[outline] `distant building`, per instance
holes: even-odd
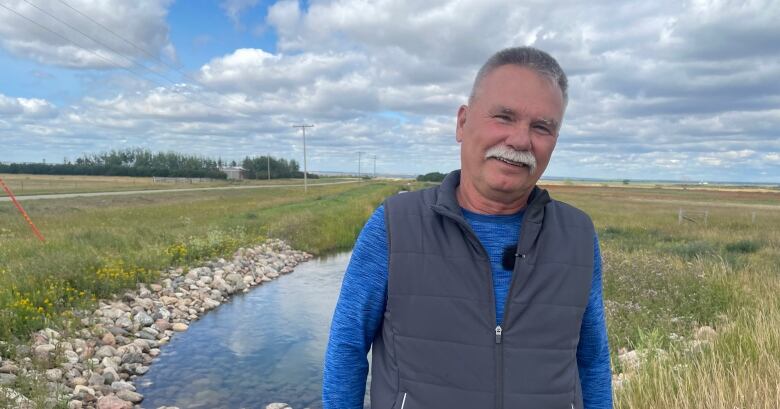
[[[218,169],[227,175],[227,180],[240,180],[244,179],[244,175],[245,169],[241,167],[222,167]]]

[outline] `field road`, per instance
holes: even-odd
[[[284,185],[258,185],[236,186],[201,188],[172,189],[150,190],[121,191],[105,192],[74,193],[16,196],[16,199],[20,201],[27,200],[61,199],[65,198],[86,197],[149,194],[183,192],[222,190],[251,189],[274,188],[303,187],[303,184],[286,184]],[[360,179],[347,181],[309,184],[309,187],[354,183],[360,183]],[[0,197],[0,202],[12,201],[9,196]]]
[[[668,204],[713,207],[730,207],[747,208],[765,210],[775,210],[780,211],[780,205],[764,204],[737,203],[731,202],[707,201],[680,200],[664,199],[637,198],[628,198],[628,200],[638,202],[646,202]]]

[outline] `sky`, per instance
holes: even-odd
[[[247,156],[268,155],[303,161],[303,138],[296,124],[312,124],[305,135],[308,170],[372,172],[375,160],[377,173],[418,174],[459,168],[459,146],[455,140],[455,114],[468,95],[477,70],[491,54],[508,46],[529,45],[547,51],[557,59],[569,77],[569,103],[555,151],[545,175],[554,177],[780,183],[780,14],[780,2],[711,0],[634,2],[616,1],[520,1],[470,0],[453,1],[355,0],[318,1],[207,0],[2,0],[0,12],[0,162],[63,162],[85,154],[137,147],[158,151],[173,151],[238,161]]]

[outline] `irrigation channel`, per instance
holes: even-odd
[[[164,347],[147,374],[137,380],[138,392],[144,395],[143,408],[156,408],[162,406],[176,406],[182,408],[262,408],[273,402],[284,402],[296,409],[321,409],[322,364],[328,339],[330,322],[338,296],[343,275],[351,254],[347,252],[327,257],[314,259],[298,265],[294,272],[237,296],[192,324],[187,331],[174,337],[169,345]]]

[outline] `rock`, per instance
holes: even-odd
[[[172,329],[177,332],[183,332],[187,330],[188,329],[188,325],[183,323],[175,323],[172,325]]]
[[[82,400],[84,400],[90,397],[94,399],[95,394],[95,390],[91,388],[81,385],[77,385],[74,389],[73,393],[74,395]]]
[[[129,335],[129,333],[126,329],[116,326],[111,325],[108,329],[109,332],[114,336],[115,342],[116,343],[121,343],[119,337],[125,336]],[[130,322],[130,326],[132,326],[132,322]]]
[[[108,332],[102,337],[101,341],[102,341],[104,345],[113,346],[116,344],[116,340],[113,333],[112,332]]]
[[[41,331],[42,332],[43,332],[47,338],[47,339],[51,340],[58,339],[61,337],[60,333],[50,328],[46,328]]]
[[[0,367],[0,373],[11,374],[15,374],[19,371],[18,366],[17,366],[11,361],[4,361]]]
[[[45,377],[49,380],[53,382],[59,381],[62,378],[63,374],[62,370],[58,368],[53,368],[55,369],[50,369],[45,371]]]
[[[697,340],[714,341],[717,336],[716,331],[712,327],[708,326],[701,326],[696,332],[694,338]]]
[[[0,373],[0,385],[12,385],[16,382],[17,376],[13,374],[2,373],[1,375]]]
[[[638,369],[641,363],[640,357],[636,350],[632,350],[619,355],[618,359],[622,366],[628,371],[634,370]]]
[[[139,297],[143,299],[147,299],[151,297],[152,295],[150,290],[142,286],[139,288],[138,295]]]
[[[132,353],[127,353],[122,356],[122,364],[143,363],[144,359],[143,360],[143,355],[140,353],[130,352]]]
[[[142,339],[149,340],[156,340],[159,333],[158,331],[150,327],[145,327],[138,333],[137,334],[138,337]]]
[[[64,356],[68,363],[75,364],[79,362],[79,357],[77,353],[73,351],[65,351]]]
[[[132,328],[133,326],[133,321],[129,318],[126,316],[122,316],[118,318],[117,318],[114,324],[118,327],[126,329],[128,328]]]
[[[117,350],[113,347],[109,345],[104,345],[99,348],[95,354],[95,358],[100,359],[107,357],[111,357],[116,355],[117,354]]]
[[[135,368],[135,373],[140,376],[141,376],[147,373],[149,369],[149,367],[147,366],[139,365],[139,366]]]
[[[152,327],[161,332],[163,332],[171,328],[171,324],[165,319],[160,319],[156,320]]]
[[[210,298],[207,298],[203,303],[204,308],[208,310],[211,309],[218,307],[220,304],[221,303]]]
[[[132,409],[133,406],[131,402],[122,399],[116,395],[108,395],[100,398],[97,402],[97,409]]]
[[[12,407],[16,409],[31,409],[35,408],[34,403],[27,398],[21,394],[11,389],[0,387],[0,402],[6,402],[14,404]]]
[[[82,386],[86,386],[88,382],[84,377],[77,377],[73,379],[72,379],[70,383],[73,387],[81,385]]]
[[[98,363],[104,368],[109,368],[118,369],[119,365],[121,361],[119,357],[106,357],[101,361]]]
[[[267,409],[292,409],[290,406],[285,403],[271,403],[264,408]]]
[[[116,381],[111,384],[111,389],[116,392],[124,390],[129,391],[135,392],[137,390],[136,389],[131,383],[123,381]]]
[[[239,283],[243,282],[243,276],[239,274],[235,273],[230,273],[225,277],[225,281],[231,284],[236,285]]]
[[[155,344],[157,343],[153,340],[149,340],[137,339],[131,344],[138,348],[139,352],[148,352],[154,343]]]
[[[102,376],[105,381],[106,384],[111,384],[114,382],[121,380],[121,379],[115,368],[109,367],[108,367],[103,370]]]
[[[89,386],[96,386],[103,385],[106,383],[104,377],[101,375],[97,373],[93,373],[90,377],[88,382]]]
[[[68,404],[67,408],[70,409],[82,409],[83,407],[83,402],[79,400],[72,400],[68,402]]]
[[[143,395],[139,394],[139,393],[127,390],[120,390],[117,394],[116,396],[123,400],[128,401],[134,403],[138,403],[142,401],[143,399]]]
[[[135,322],[142,327],[150,326],[154,323],[154,319],[151,316],[144,312],[140,312],[134,316],[134,322]]]
[[[48,358],[49,354],[53,353],[55,351],[56,347],[55,345],[49,344],[44,344],[36,346],[34,350],[36,355],[41,358]]]

